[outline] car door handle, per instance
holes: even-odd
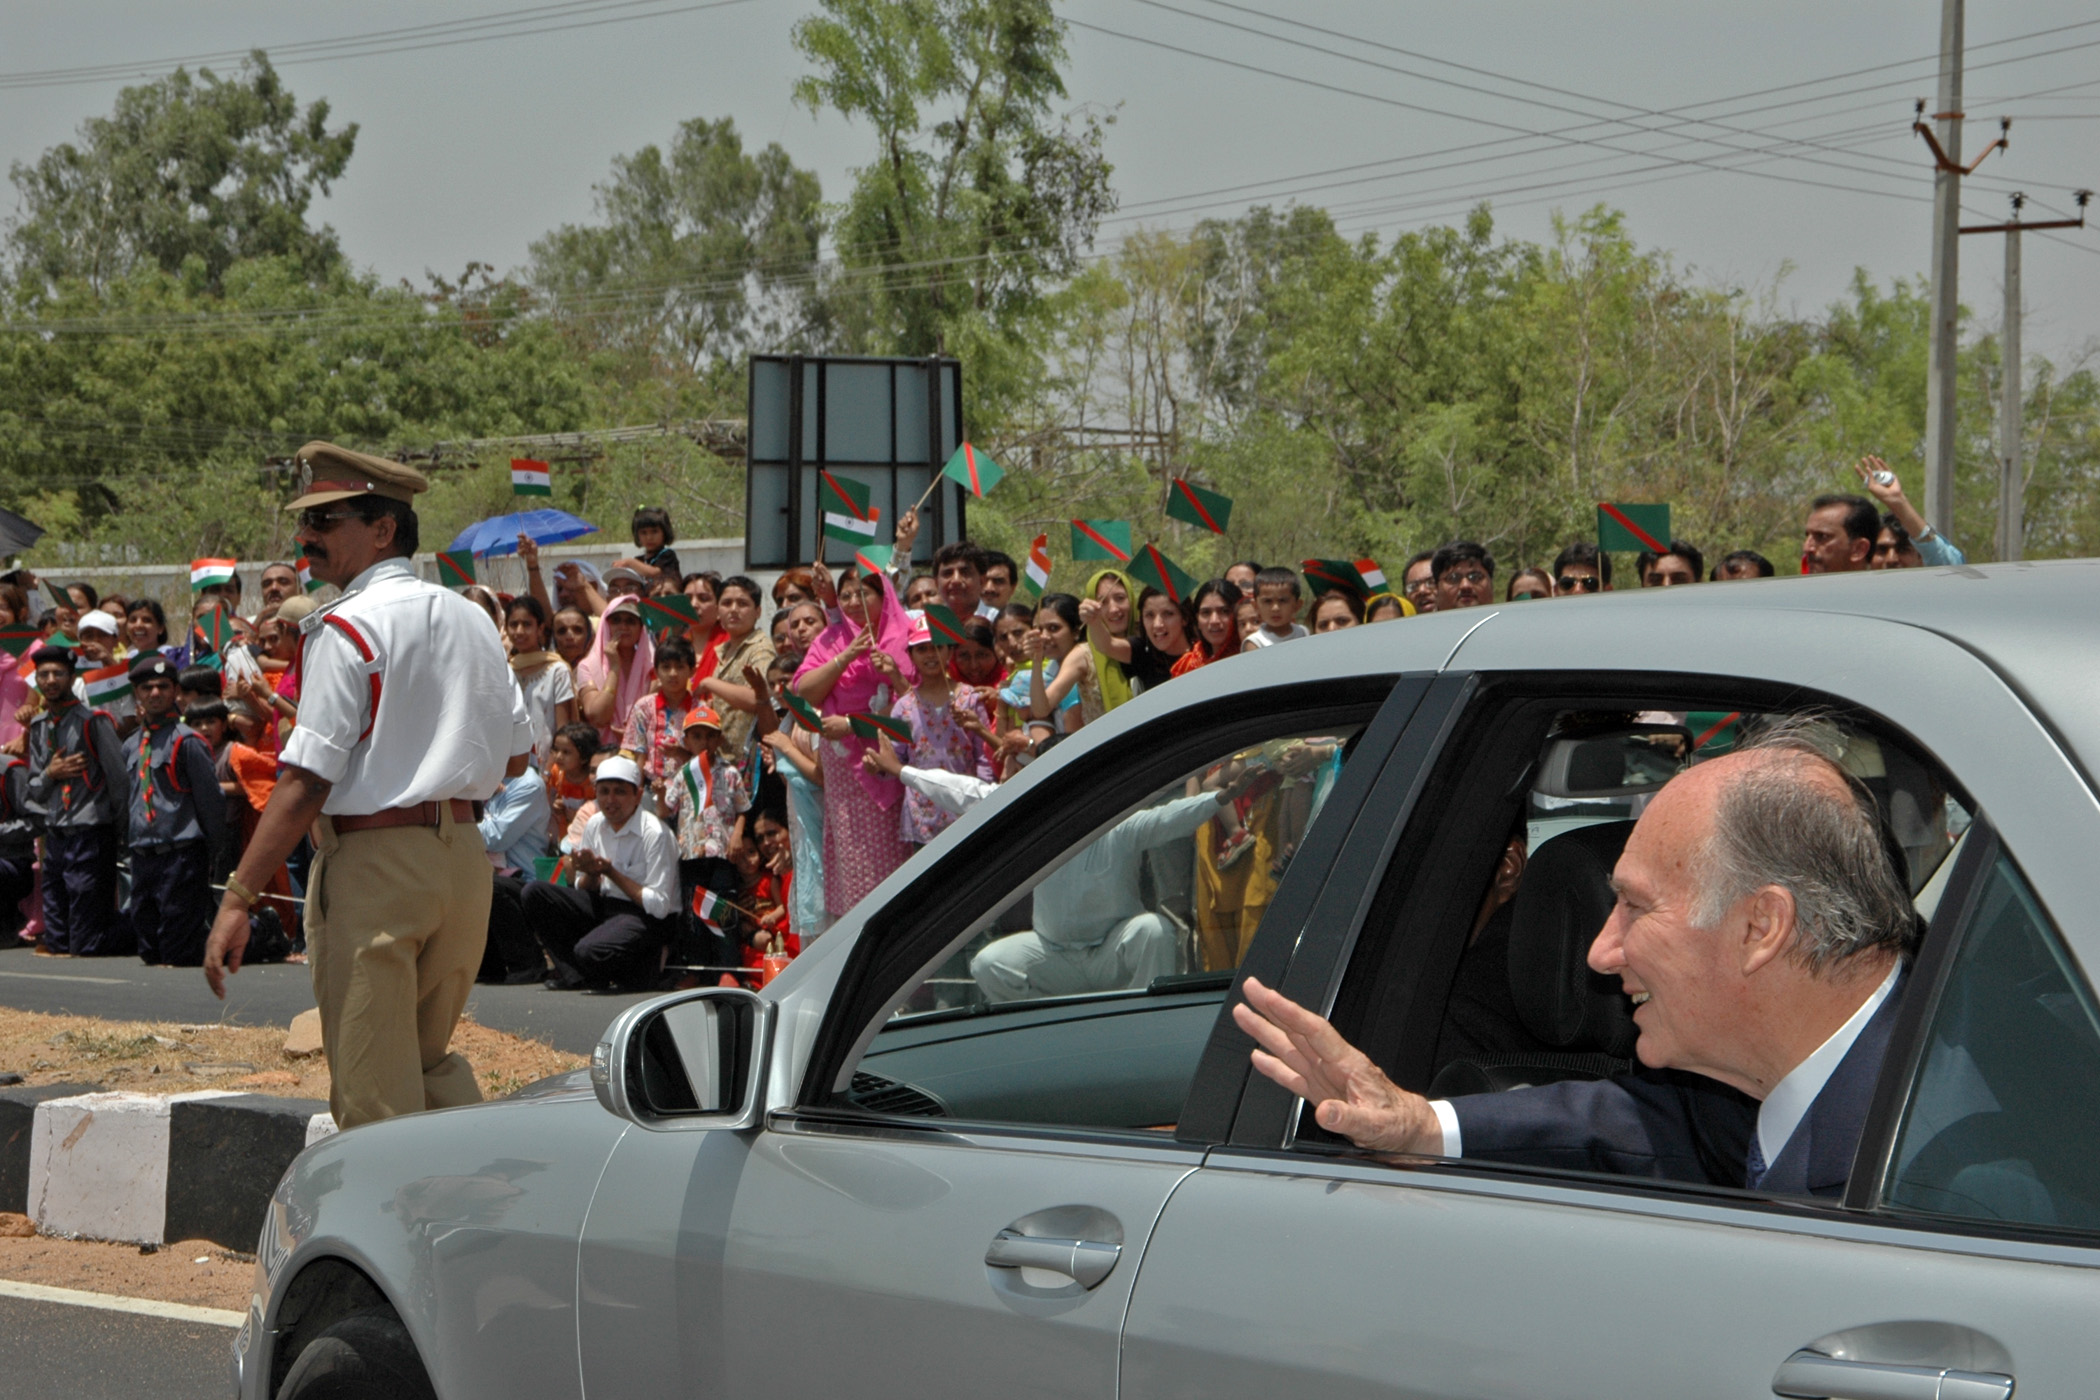
[[[1771,1381],[1774,1394],[1804,1400],[2010,1400],[2015,1384],[2013,1376],[1928,1367],[1880,1364],[1834,1358],[1808,1350],[1798,1350],[1781,1365]]]
[[[999,1232],[986,1252],[985,1263],[992,1267],[1037,1269],[1070,1278],[1086,1289],[1092,1289],[1107,1277],[1119,1259],[1122,1246],[1116,1243],[1079,1239],[1026,1236],[1007,1229]]]

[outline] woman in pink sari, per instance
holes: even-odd
[[[862,577],[851,565],[841,574],[835,591],[823,568],[814,570],[821,603],[827,607],[828,625],[813,641],[791,684],[800,697],[819,709],[824,721],[819,757],[823,772],[825,905],[832,918],[842,916],[912,855],[912,849],[900,836],[899,806],[904,792],[896,778],[864,770],[861,760],[870,745],[853,735],[846,717],[855,712],[886,711],[894,699],[888,681],[868,657],[878,649],[896,662],[908,687],[917,681],[905,647],[912,625],[884,576]]]
[[[613,600],[601,618],[592,646],[575,668],[580,717],[598,727],[603,745],[617,748],[627,717],[654,680],[654,645],[642,623],[638,604],[631,596]]]

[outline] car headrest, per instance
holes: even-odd
[[[1598,975],[1587,967],[1587,953],[1616,903],[1608,880],[1635,823],[1617,820],[1580,828],[1553,837],[1532,853],[1514,899],[1508,953],[1510,987],[1517,1014],[1534,1035],[1556,1047],[1629,1059],[1639,1032],[1618,978]]]

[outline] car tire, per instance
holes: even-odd
[[[436,1400],[436,1395],[407,1330],[391,1316],[361,1315],[340,1320],[319,1334],[300,1352],[278,1392],[279,1400]]]

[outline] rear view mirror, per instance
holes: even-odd
[[[1690,754],[1692,735],[1681,725],[1640,725],[1591,735],[1553,739],[1547,744],[1533,789],[1536,794],[1561,799],[1617,801],[1656,791],[1686,766]]]
[[[647,1128],[663,1128],[689,1123],[695,1126],[745,1128],[757,1122],[773,1005],[746,989],[704,988],[632,1007],[615,1020],[593,1053],[590,1078],[598,1097],[607,1110]]]

